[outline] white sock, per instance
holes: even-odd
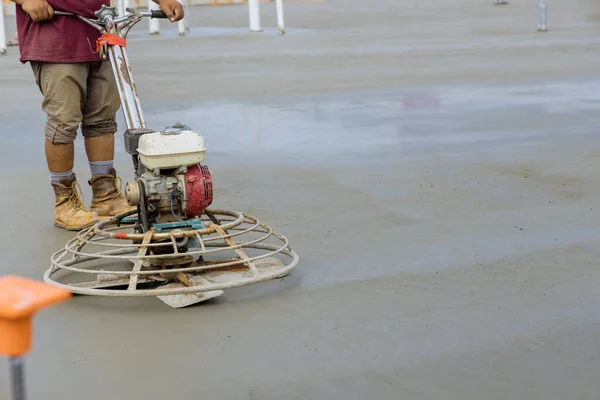
[[[61,173],[55,173],[50,171],[50,176],[52,181],[55,182],[60,183],[61,179],[67,179],[71,178],[73,174],[73,170],[69,170],[69,171]]]
[[[97,175],[105,175],[109,174],[110,171],[113,167],[114,163],[113,159],[109,161],[99,161],[91,162],[89,163],[92,176],[93,177]]]

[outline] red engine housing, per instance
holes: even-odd
[[[213,200],[213,184],[210,170],[204,165],[197,164],[189,167],[185,177],[186,216],[191,218],[201,216],[205,209],[211,205]]]

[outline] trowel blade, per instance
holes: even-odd
[[[216,291],[201,292],[197,293],[181,294],[167,295],[157,296],[157,298],[169,306],[176,309],[183,308],[209,300],[220,296],[225,292],[221,290],[214,290]],[[180,283],[171,283],[160,288],[178,288],[187,287]]]

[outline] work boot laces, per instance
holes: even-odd
[[[69,203],[73,206],[75,210],[80,210],[87,211],[84,205],[84,197],[82,189],[78,181],[74,181],[71,185],[70,193],[68,199]]]
[[[110,197],[114,199],[120,198],[124,198],[125,197],[124,192],[125,194],[125,185],[123,181],[120,177],[119,178],[118,176],[113,179],[115,192]]]
[[[103,193],[103,197],[105,200],[110,199],[115,199],[119,197],[125,197],[124,192],[125,194],[125,185],[123,181],[119,176],[115,177],[111,176],[110,179],[109,177],[103,179],[109,179],[111,180],[114,187],[114,192],[109,191]]]
[[[125,197],[124,192],[125,194],[125,189],[126,187],[124,181],[120,178],[122,177],[116,177],[115,180],[115,187],[117,194],[121,197]]]

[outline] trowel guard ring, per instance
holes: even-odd
[[[51,257],[51,266],[44,275],[44,279],[48,284],[68,289],[75,294],[107,296],[167,296],[181,294],[213,292],[257,283],[286,276],[298,263],[300,257],[291,249],[287,237],[273,231],[271,227],[261,223],[255,218],[240,212],[221,210],[206,210],[201,219],[203,228],[165,232],[159,232],[153,229],[145,233],[133,233],[133,224],[124,224],[129,213],[99,223],[81,232]],[[186,252],[179,252],[181,242],[190,243]],[[170,254],[153,250],[158,247],[172,249]],[[83,278],[74,280],[75,275]]]

